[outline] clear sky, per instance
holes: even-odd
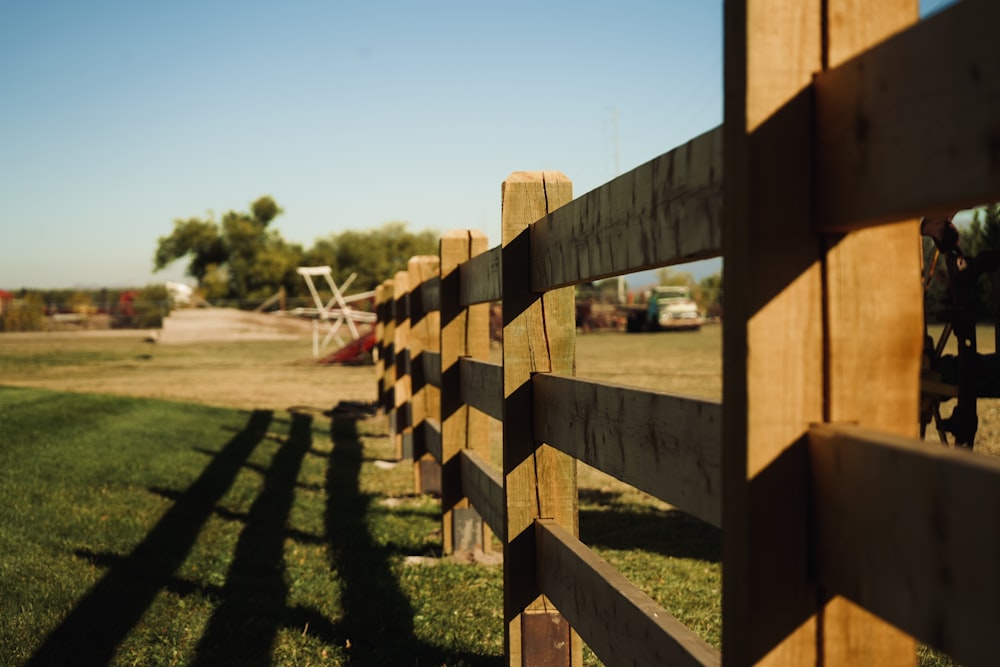
[[[151,272],[157,238],[170,233],[174,220],[246,209],[260,195],[271,195],[286,212],[273,223],[287,240],[309,247],[318,238],[349,229],[370,228],[392,220],[408,221],[411,231],[473,227],[486,232],[492,245],[499,243],[500,183],[511,171],[558,169],[572,179],[577,196],[722,123],[722,0],[590,0],[492,3],[469,1],[174,0],[165,3],[116,0],[0,2],[0,288],[119,287],[182,279],[183,260],[156,275]],[[924,12],[949,4],[947,0],[923,0]]]

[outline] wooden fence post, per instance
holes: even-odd
[[[853,14],[875,11],[875,4],[842,0],[744,0],[725,4],[724,247],[727,292],[724,336],[723,505],[723,655],[731,665],[767,664],[899,664],[899,633],[862,611],[839,602],[830,603],[809,572],[812,534],[808,493],[808,454],[804,437],[810,425],[853,411],[838,411],[830,400],[841,363],[854,363],[855,345],[827,339],[828,320],[852,309],[850,301],[872,286],[866,285],[825,302],[827,290],[846,288],[858,255],[845,260],[847,265],[827,270],[828,262],[839,263],[835,253],[824,253],[824,240],[814,229],[813,183],[817,176],[812,146],[815,117],[810,87],[813,77],[828,61],[831,42],[844,38],[839,26],[857,23]],[[873,330],[854,316],[849,325],[860,346]],[[913,665],[913,652],[901,662]]]
[[[412,458],[412,400],[409,346],[409,333],[410,325],[408,307],[409,286],[408,273],[400,270],[394,277],[394,298],[393,303],[395,367],[394,389],[395,425],[394,435],[395,445],[395,456],[399,460]]]
[[[460,451],[465,448],[472,449],[486,461],[490,461],[489,423],[487,415],[470,407],[461,399],[459,367],[460,357],[469,357],[484,361],[489,358],[489,304],[477,304],[464,309],[459,302],[459,265],[488,249],[487,237],[479,231],[456,230],[445,233],[440,242],[441,270],[440,316],[441,320],[441,420],[442,442],[442,536],[444,554],[477,550],[489,551],[491,533],[462,492]],[[466,517],[456,526],[456,509]],[[461,530],[463,526],[481,526],[476,530]]]
[[[394,282],[386,279],[381,286],[381,305],[378,316],[381,327],[381,331],[378,337],[378,347],[382,370],[380,381],[381,391],[379,396],[380,406],[388,418],[389,434],[395,436],[395,353]]]
[[[923,331],[923,294],[920,280],[919,221],[913,220],[825,238],[824,284],[825,288],[827,369],[826,421],[857,424],[915,438],[919,437],[919,395],[915,383],[920,374]],[[831,666],[860,664],[915,665],[916,661],[915,640],[842,597],[835,597],[824,607],[822,621],[822,664]],[[824,20],[827,27],[824,64],[829,69],[919,20],[918,0],[894,0],[876,3],[859,3],[848,0],[828,0]],[[872,274],[872,266],[878,266],[877,277]],[[821,523],[822,516],[811,519]]]
[[[408,299],[410,322],[409,347],[410,375],[412,395],[411,424],[413,435],[413,465],[415,494],[426,493],[440,494],[440,465],[428,454],[425,443],[427,419],[440,420],[440,389],[428,382],[424,370],[426,358],[424,352],[437,353],[440,346],[440,315],[436,295],[432,295],[439,272],[440,259],[436,256],[414,256],[408,262],[408,277],[410,288]]]
[[[582,658],[581,643],[563,618],[540,593],[536,579],[536,560],[533,525],[537,518],[553,519],[574,535],[578,535],[576,472],[576,460],[534,439],[531,375],[537,372],[573,373],[575,350],[575,311],[573,286],[539,294],[530,291],[530,224],[572,199],[572,183],[560,172],[514,172],[502,184],[502,208],[503,382],[504,388],[503,467],[506,520],[506,538],[504,548],[504,605],[506,654],[510,665],[578,665]]]

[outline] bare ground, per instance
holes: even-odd
[[[323,366],[313,359],[311,334],[269,340],[206,341],[172,345],[149,342],[150,331],[90,331],[86,332],[0,335],[0,384],[70,391],[93,392],[193,402],[220,407],[282,410],[299,405],[326,410],[343,400],[370,401],[375,400],[375,374],[373,366]]]

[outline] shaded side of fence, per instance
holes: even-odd
[[[451,231],[442,239],[440,257],[418,258],[379,290],[379,396],[392,418],[400,455],[413,459],[417,490],[441,491],[446,551],[489,545],[488,526],[504,545],[506,649],[509,664],[580,664],[580,636],[606,664],[750,664],[914,664],[914,637],[968,664],[987,664],[1000,653],[1000,465],[996,460],[917,442],[922,313],[918,226],[912,218],[1000,200],[1000,60],[987,32],[1000,22],[1000,4],[967,0],[918,25],[916,0],[869,3],[750,0],[725,4],[725,124],[574,200],[569,181],[559,172],[515,172],[502,184],[502,244],[491,249],[477,231]],[[575,321],[571,286],[615,275],[722,255],[726,265],[723,404],[573,378]],[[578,541],[575,461],[583,461],[723,530],[723,650],[721,656]],[[503,300],[503,363],[488,363],[487,303]],[[500,468],[490,464],[487,416],[504,421]]]

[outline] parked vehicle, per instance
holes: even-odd
[[[686,286],[656,286],[652,291],[646,305],[636,305],[622,306],[628,316],[626,330],[630,332],[669,330],[698,330],[704,322],[704,316],[691,296],[690,288]]]

